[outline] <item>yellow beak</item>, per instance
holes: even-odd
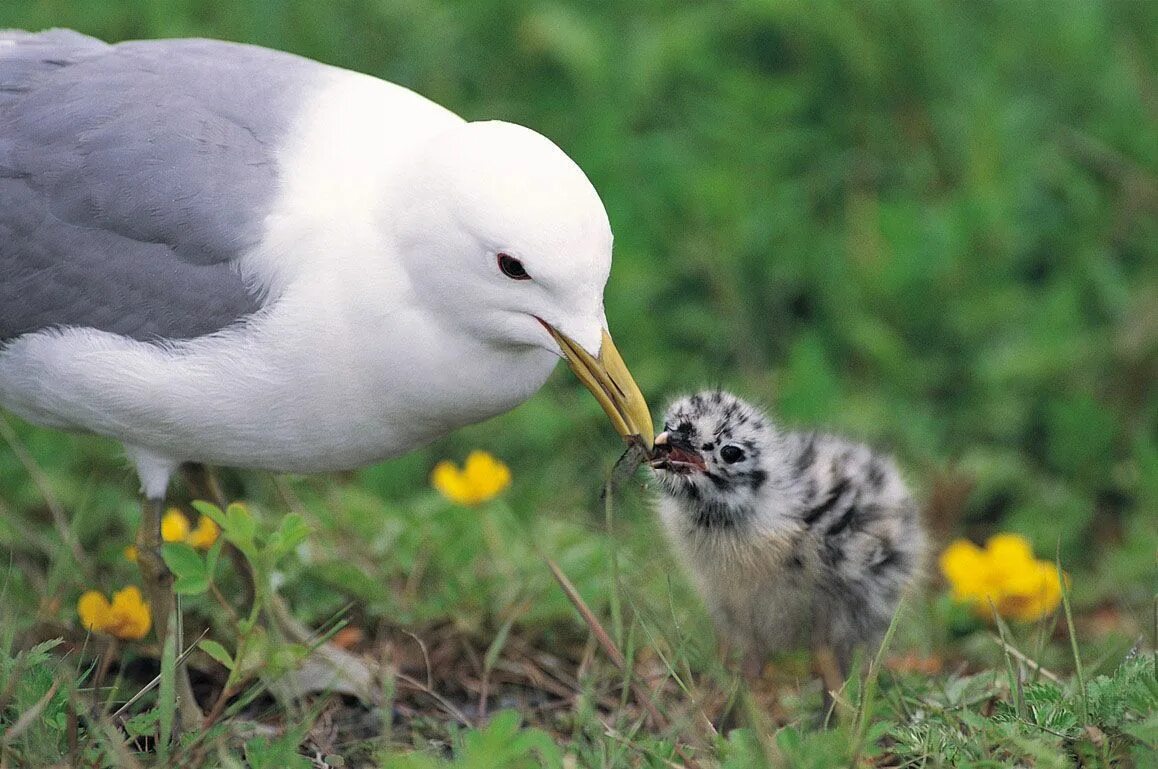
[[[588,390],[592,393],[610,419],[617,432],[626,439],[639,438],[647,449],[651,450],[654,432],[649,407],[607,331],[603,330],[600,350],[598,358],[593,357],[576,342],[551,325],[543,322],[562,350],[571,369]]]

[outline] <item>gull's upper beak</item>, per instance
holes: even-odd
[[[539,320],[559,345],[572,371],[592,393],[607,414],[617,432],[626,439],[639,439],[648,450],[653,447],[653,427],[649,408],[640,390],[631,375],[606,329],[602,330],[602,336],[598,357],[594,357],[578,343],[547,322]]]

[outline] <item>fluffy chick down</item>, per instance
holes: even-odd
[[[729,393],[715,389],[680,399],[669,407],[651,464],[657,478],[659,515],[669,541],[692,576],[725,644],[743,651],[747,663],[760,662],[774,653],[795,649],[831,649],[845,675],[857,648],[877,649],[903,595],[913,588],[923,568],[927,541],[917,506],[893,460],[863,445],[829,434],[783,431],[759,409]]]

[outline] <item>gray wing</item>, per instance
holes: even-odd
[[[259,308],[260,298],[247,288],[232,262],[260,240],[263,221],[276,191],[278,169],[272,154],[324,65],[262,48],[208,40],[141,41],[112,45],[63,29],[36,34],[0,31],[0,341],[50,327],[87,326],[144,340],[193,338],[222,328]]]

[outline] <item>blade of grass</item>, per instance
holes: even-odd
[[[1075,668],[1075,675],[1079,689],[1079,697],[1081,708],[1082,724],[1090,724],[1088,696],[1083,665],[1079,651],[1069,594],[1069,590],[1065,574],[1060,565],[1060,544],[1055,555],[1055,564],[1057,571],[1062,602]]]
[[[1010,694],[1014,704],[1016,715],[1019,720],[1025,720],[1025,704],[1021,684],[1021,678],[1014,666],[1010,652],[1011,645],[1006,638],[1007,627],[992,601],[990,601],[990,608],[996,625],[1000,634],[999,638],[1009,682]]]
[[[893,616],[879,648],[869,664],[856,713],[856,726],[851,745],[851,760],[849,766],[855,769],[860,763],[860,758],[864,748],[871,712],[871,704],[875,698],[879,674],[896,629],[899,618],[906,605],[902,602]]]
[[[545,563],[568,598],[580,614],[601,647],[616,667],[622,670],[626,667],[626,662],[622,654],[611,638],[585,602],[569,579],[552,559],[544,557]]]
[[[745,720],[750,725],[755,745],[761,760],[761,769],[770,769],[774,766],[784,764],[783,757],[771,736],[774,730],[769,722],[768,716],[757,702],[750,689],[746,684],[738,690],[739,704]]]
[[[0,745],[6,745],[16,739],[38,720],[42,712],[55,695],[60,687],[61,682],[56,679],[43,696],[17,718],[15,722],[0,736]]]
[[[485,721],[487,714],[487,710],[490,676],[495,664],[505,645],[515,621],[519,616],[513,613],[502,625],[485,653],[483,663],[483,672],[479,695],[479,721]]]
[[[1036,673],[1052,683],[1062,685],[1062,679],[1057,675],[1014,647],[1002,636],[989,632],[988,637],[1005,651],[1016,658]]]
[[[132,697],[118,708],[110,717],[115,718],[121,715],[146,694],[158,686],[161,681],[161,677],[159,674],[143,687]],[[201,640],[205,638],[209,631],[205,629],[197,640],[181,653],[176,662],[184,662],[193,652]]]
[[[178,630],[176,609],[167,618],[168,628],[162,650],[159,687],[157,701],[160,734],[157,746],[158,763],[163,766],[169,765],[169,753],[176,713],[177,637]]]
[[[612,483],[608,480],[604,490],[605,529],[608,536],[607,556],[612,588],[609,592],[609,609],[611,614],[613,638],[622,645],[624,632],[620,594],[620,578],[617,543],[618,539],[614,536],[613,497]]]
[[[634,696],[638,694],[634,684],[638,680],[635,671],[635,666],[637,652],[635,643],[636,639],[635,629],[637,624],[632,621],[626,632],[626,636],[621,648],[625,662],[622,672],[623,677],[620,687],[624,694],[623,706],[627,705],[629,698],[628,693]]]
[[[0,414],[0,435],[16,457],[40,492],[53,520],[53,524],[62,540],[68,548],[75,562],[80,565],[86,574],[89,570],[89,565],[79,541],[69,523],[62,507],[51,488],[51,484],[47,475],[29,453],[11,426],[4,417]]]
[[[124,735],[114,723],[111,718],[101,715],[97,721],[98,728],[93,731],[97,741],[101,745],[108,756],[114,763],[110,764],[118,769],[142,769],[142,766],[134,754],[126,745]],[[83,709],[83,702],[80,707]]]
[[[601,647],[615,666],[626,676],[633,695],[638,703],[648,714],[657,730],[666,731],[670,728],[667,720],[658,710],[651,699],[639,684],[635,677],[630,675],[625,657],[617,647],[569,579],[552,559],[543,556],[544,561],[565,594],[576,608]],[[699,763],[686,754],[679,742],[674,742],[675,749],[688,767],[698,769]]]
[[[401,682],[427,695],[437,702],[446,712],[457,720],[464,726],[470,728],[476,726],[460,709],[432,688],[426,686],[421,682],[401,672],[396,672],[396,680]]]

